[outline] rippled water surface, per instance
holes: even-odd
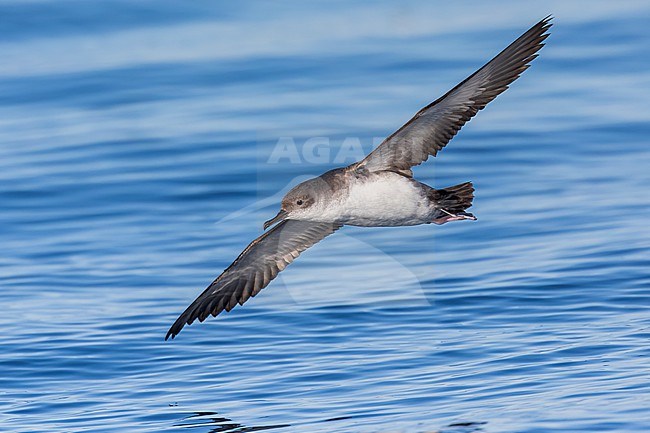
[[[445,2],[277,3],[33,0],[0,2],[0,285],[0,430],[16,432],[51,431],[334,432],[650,432],[650,147],[650,35],[648,2],[499,2],[449,5]],[[261,223],[274,214],[282,191],[304,178],[350,162],[476,68],[549,12],[556,16],[550,39],[531,69],[482,113],[435,159],[415,171],[421,181],[440,187],[471,180],[476,184],[475,222],[388,229],[346,228],[311,249],[257,297],[228,314],[185,329],[174,342],[162,340],[171,322],[261,229]],[[293,153],[274,154],[280,144]]]

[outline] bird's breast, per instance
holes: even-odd
[[[395,173],[389,172],[382,172],[363,177],[351,179],[344,194],[337,200],[335,205],[336,219],[344,224],[362,226],[396,226],[421,224],[428,221],[430,214],[429,203],[422,190],[415,181]]]

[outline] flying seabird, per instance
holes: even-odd
[[[181,314],[168,331],[165,339],[173,338],[186,326],[198,319],[202,323],[209,315],[216,316],[224,310],[229,311],[237,305],[241,305],[265,287],[305,250],[345,225],[372,227],[407,226],[432,223],[443,224],[452,221],[477,219],[466,210],[472,205],[474,189],[472,183],[468,182],[442,189],[435,189],[414,179],[411,169],[437,154],[475,114],[501,93],[526,70],[544,44],[552,17],[548,16],[536,24],[485,65],[437,100],[425,107],[363,159],[349,166],[335,169],[297,185],[283,197],[279,213],[264,224],[264,230],[272,228],[253,241],[221,275]]]

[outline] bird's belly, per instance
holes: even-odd
[[[349,225],[364,226],[398,226],[422,224],[430,221],[431,213],[429,201],[414,181],[393,173],[383,173],[372,178],[358,181],[351,184],[346,199],[342,201],[338,217],[339,221]]]

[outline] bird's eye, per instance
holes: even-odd
[[[296,203],[297,205],[301,205],[303,204],[303,200],[297,200]]]

